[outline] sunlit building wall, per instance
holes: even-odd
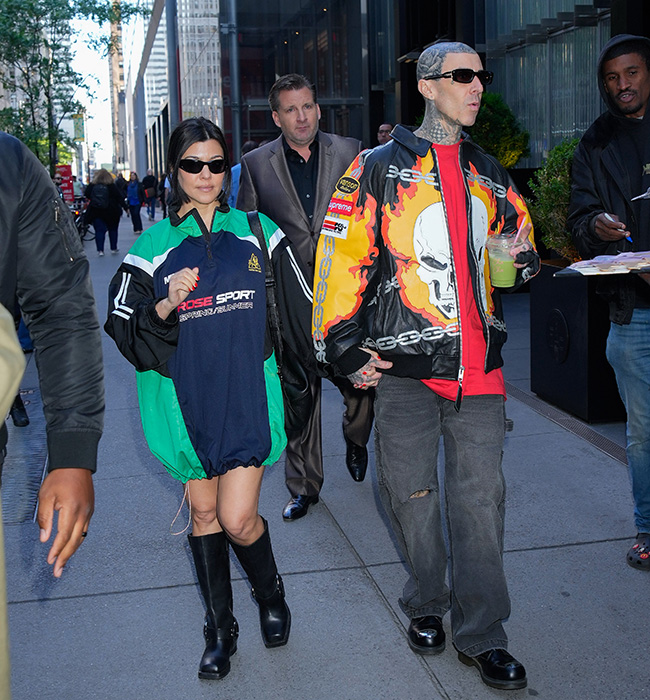
[[[182,117],[203,116],[223,126],[223,105],[221,71],[221,43],[218,0],[178,0],[179,79],[182,109]]]
[[[530,135],[530,157],[520,161],[517,168],[533,168],[541,165],[549,150],[566,138],[580,137],[604,108],[597,86],[596,71],[598,55],[611,36],[611,9],[601,2],[583,2],[579,4],[565,0],[485,0],[485,51],[487,67],[496,73],[490,91],[500,93]]]
[[[126,89],[127,147],[132,169],[136,169],[140,178],[150,166],[158,176],[165,171],[165,153],[170,131],[180,119],[192,116],[204,116],[218,123],[223,123],[223,104],[221,70],[221,39],[219,29],[219,0],[150,0],[150,15],[145,19],[134,20],[123,30],[124,64],[127,85]]]
[[[128,155],[140,173],[152,166],[159,174],[164,166],[164,154],[170,131],[179,119],[201,114],[215,121],[224,129],[229,146],[245,141],[275,138],[280,133],[272,120],[267,101],[268,90],[278,76],[290,72],[303,73],[315,83],[322,114],[321,129],[361,139],[366,146],[375,146],[376,127],[384,121],[416,124],[424,112],[424,103],[417,89],[416,68],[419,53],[436,40],[462,41],[473,45],[496,75],[491,91],[500,92],[530,136],[530,157],[519,162],[518,169],[538,167],[550,149],[565,137],[580,136],[603,109],[595,81],[596,58],[612,32],[612,8],[617,0],[587,0],[577,3],[566,0],[441,0],[435,3],[403,0],[150,0],[151,15],[146,21],[138,20],[123,29]]]

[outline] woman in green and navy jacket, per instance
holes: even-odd
[[[184,483],[192,521],[190,545],[207,611],[204,630],[207,645],[198,670],[201,678],[223,678],[230,670],[230,657],[237,649],[238,626],[232,612],[228,544],[232,547],[249,578],[259,609],[263,640],[267,647],[284,645],[289,637],[290,613],[284,599],[284,588],[273,557],[266,521],[258,514],[258,502],[264,466],[275,463],[285,446],[283,401],[276,363],[267,329],[264,260],[245,213],[229,208],[230,161],[222,131],[206,118],[191,118],[181,123],[171,135],[167,159],[171,185],[170,217],[151,227],[136,241],[111,282],[108,319],[105,327],[136,371],[142,421],[149,447],[173,476]],[[280,291],[286,289],[300,313],[310,314],[309,292],[285,236],[269,218],[259,215]]]

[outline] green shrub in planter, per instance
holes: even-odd
[[[488,153],[496,158],[506,168],[512,168],[518,163],[520,159],[529,155],[529,133],[521,128],[514,114],[499,93],[483,93],[481,107],[474,125],[467,129],[473,140]]]
[[[571,187],[571,167],[574,153],[580,139],[575,138],[563,141],[550,150],[546,161],[535,173],[528,183],[534,197],[528,203],[535,228],[541,235],[541,240],[547,248],[554,250],[560,256],[572,262],[578,261],[580,257],[573,243],[570,232],[566,230],[566,225]]]

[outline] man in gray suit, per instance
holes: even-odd
[[[278,79],[270,90],[269,101],[274,121],[283,134],[272,142],[245,155],[242,160],[237,208],[245,211],[258,210],[270,217],[289,238],[301,262],[306,279],[313,283],[315,253],[319,235],[330,199],[338,180],[362,148],[361,141],[319,131],[318,123],[321,115],[313,85],[303,75],[289,74]],[[310,505],[317,503],[323,479],[320,394],[321,379],[310,374],[313,410],[307,425],[301,433],[288,435],[285,466],[286,483],[292,497],[282,513],[285,520],[295,520],[305,515]],[[353,387],[347,379],[335,379],[335,383],[343,395],[346,408],[343,418],[343,430],[346,443],[346,464],[354,481],[363,481],[367,466],[367,444],[373,419],[372,396]]]

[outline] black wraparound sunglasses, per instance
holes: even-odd
[[[491,84],[494,76],[493,72],[485,70],[474,71],[473,69],[459,68],[444,73],[435,75],[431,74],[424,77],[425,80],[435,80],[443,78],[450,78],[459,83],[468,84],[474,80],[474,77],[478,77],[479,81],[485,86]]]
[[[179,168],[191,174],[199,174],[206,165],[212,174],[220,174],[224,172],[226,168],[226,164],[224,159],[218,159],[207,162],[199,160],[192,159],[186,158],[188,159],[182,159],[179,163]]]

